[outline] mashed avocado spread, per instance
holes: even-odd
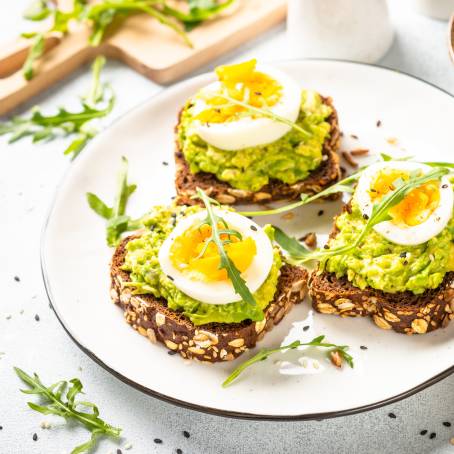
[[[306,178],[312,170],[316,169],[322,163],[322,150],[325,139],[329,136],[330,126],[327,120],[332,112],[332,108],[325,104],[319,94],[310,90],[303,90],[301,97],[301,110],[296,123],[313,135],[308,139],[304,138],[300,132],[293,129],[278,140],[270,144],[233,151],[221,150],[206,143],[197,135],[191,131],[191,124],[193,116],[189,102],[183,110],[177,136],[180,148],[190,166],[190,171],[194,174],[201,171],[214,174],[220,180],[228,182],[234,188],[246,190],[257,191],[268,183],[270,179],[276,179],[289,184],[293,184]]]
[[[166,298],[168,307],[185,315],[196,325],[200,325],[213,322],[224,323],[237,323],[249,319],[257,322],[265,317],[263,311],[273,299],[277,286],[277,282],[282,264],[279,251],[275,248],[273,265],[266,280],[254,295],[257,306],[252,306],[241,301],[223,305],[214,305],[203,303],[193,299],[177,289],[173,283],[161,270],[158,259],[158,253],[161,245],[174,228],[177,222],[185,216],[193,214],[201,209],[200,207],[155,207],[145,221],[147,232],[126,244],[127,252],[123,269],[130,272],[131,284],[134,293],[139,294],[151,293],[156,297]],[[271,238],[273,234],[272,226],[264,227]]]
[[[367,286],[390,293],[400,292],[408,290],[416,294],[420,294],[429,289],[437,288],[448,271],[454,271],[454,219],[451,220],[447,227],[438,235],[425,243],[414,246],[403,246],[392,243],[373,230],[366,237],[361,245],[348,253],[331,257],[322,261],[319,269],[334,273],[338,277],[346,276],[356,287],[363,289]],[[336,226],[340,230],[335,238],[330,240],[329,244],[330,248],[340,247],[352,243],[366,223],[362,216],[358,206],[353,200],[351,213],[345,212],[336,218]]]

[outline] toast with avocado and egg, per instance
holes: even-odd
[[[358,247],[322,259],[317,270],[312,273],[309,284],[309,291],[315,310],[325,314],[336,314],[342,316],[371,316],[378,327],[406,334],[423,334],[445,326],[454,318],[454,244],[453,189],[447,175],[440,179],[429,181],[413,189],[397,204],[390,209],[387,218],[373,227],[364,237]],[[328,251],[343,248],[356,240],[372,215],[374,205],[396,189],[396,182],[408,180],[412,174],[427,173],[432,169],[420,163],[391,161],[372,165],[364,171],[359,180],[351,201],[336,219],[328,244]]]
[[[201,188],[211,197],[224,204],[259,202],[298,198],[301,193],[315,194],[340,179],[339,159],[337,153],[341,141],[337,114],[330,98],[326,98],[312,90],[301,90],[297,83],[287,75],[273,68],[255,64],[256,60],[229,66],[223,66],[216,69],[217,81],[203,88],[185,104],[179,115],[176,129],[176,187],[179,203],[186,204],[198,203],[193,199],[197,187]]]
[[[144,222],[144,229],[124,239],[115,250],[111,264],[111,299],[123,309],[125,321],[141,334],[154,342],[161,342],[170,350],[179,353],[182,357],[208,362],[215,362],[232,360],[257,343],[276,324],[280,322],[286,313],[305,297],[308,274],[306,270],[299,267],[283,264],[279,250],[272,242],[273,228],[269,226],[262,228],[247,218],[221,207],[209,209],[217,223],[209,225],[205,222],[209,211],[197,206],[175,206],[168,207],[154,207]],[[239,295],[223,264],[217,244],[211,240],[214,234],[221,240],[229,261],[237,270],[247,289],[245,297]],[[211,225],[217,225],[215,233]]]

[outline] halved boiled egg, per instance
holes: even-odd
[[[241,300],[240,296],[236,293],[225,269],[220,269],[221,259],[216,245],[208,240],[212,233],[210,225],[201,224],[207,214],[205,210],[181,220],[161,246],[158,257],[161,268],[178,289],[187,295],[201,302],[212,304],[226,304]],[[221,238],[225,243],[225,250],[229,258],[240,272],[250,292],[254,293],[264,282],[268,276],[273,263],[273,248],[270,240],[261,227],[247,218],[236,213],[219,209],[214,209],[216,215],[226,221],[218,226],[222,230],[235,230],[239,235],[222,234]]]
[[[201,89],[193,99],[194,132],[210,145],[225,150],[234,150],[263,145],[276,141],[290,130],[291,126],[269,118],[261,116],[243,107],[228,101],[223,94],[254,107],[265,109],[292,122],[297,120],[301,104],[301,91],[296,82],[284,73],[276,69],[257,64],[255,59],[244,63],[218,67],[215,71],[218,77],[217,81]]]
[[[426,242],[440,233],[447,225],[453,214],[453,189],[447,175],[440,180],[430,181],[410,191],[400,203],[390,209],[389,213],[391,220],[382,222],[374,226],[375,230],[389,241],[402,245],[416,245]],[[378,202],[388,193],[394,190],[396,181],[407,181],[413,172],[418,172],[422,175],[430,171],[431,167],[420,163],[401,161],[390,161],[371,165],[362,173],[355,191],[355,198],[365,219],[371,216],[374,203]]]

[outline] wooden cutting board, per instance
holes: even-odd
[[[25,60],[30,43],[27,39],[18,39],[8,45],[0,46],[0,115],[6,113],[70,74],[83,64],[100,54],[123,61],[142,74],[158,83],[166,84],[176,80],[188,73],[257,36],[285,19],[287,0],[239,0],[239,5],[231,14],[205,23],[188,34],[195,47],[189,48],[176,33],[149,16],[141,14],[127,18],[118,29],[105,38],[99,47],[91,47],[88,43],[89,31],[87,27],[79,25],[63,38],[51,37],[46,40],[46,53],[35,65],[35,75],[32,80],[26,82],[21,72],[21,67]]]

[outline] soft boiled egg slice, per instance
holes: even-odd
[[[417,245],[426,242],[440,233],[447,225],[453,215],[453,189],[447,175],[440,180],[430,181],[414,189],[398,204],[391,209],[389,213],[392,219],[378,224],[373,229],[391,242],[402,245]],[[367,218],[371,216],[374,203],[379,202],[383,196],[394,189],[393,184],[396,180],[401,179],[405,180],[409,178],[411,172],[420,171],[422,175],[432,170],[429,166],[419,163],[400,161],[389,161],[371,165],[362,173],[355,191],[355,198],[363,215]]]
[[[200,227],[201,222],[206,218],[207,214],[205,210],[181,220],[161,246],[158,257],[161,268],[178,289],[187,295],[201,302],[212,304],[226,304],[241,300],[240,296],[236,293],[226,271],[219,268],[220,260],[216,245],[211,243],[206,247],[207,240],[211,235],[211,227],[205,224]],[[273,248],[270,240],[261,227],[247,218],[236,213],[214,208],[215,213],[227,223],[229,229],[233,229],[241,233],[241,238],[230,237],[232,242],[224,246],[227,254],[240,272],[250,292],[254,293],[266,280],[273,264]],[[220,225],[219,229],[225,229],[225,225]],[[225,235],[221,239],[228,239]]]
[[[209,144],[222,150],[236,150],[268,144],[274,142],[291,130],[289,125],[254,113],[241,106],[233,104],[221,96],[223,94],[252,106],[265,109],[292,122],[297,120],[301,104],[301,91],[297,83],[284,73],[276,69],[261,65],[256,65],[255,59],[248,62],[227,66],[221,66],[215,70],[219,80],[201,89],[193,99],[192,113],[195,119],[192,132],[196,134]]]

